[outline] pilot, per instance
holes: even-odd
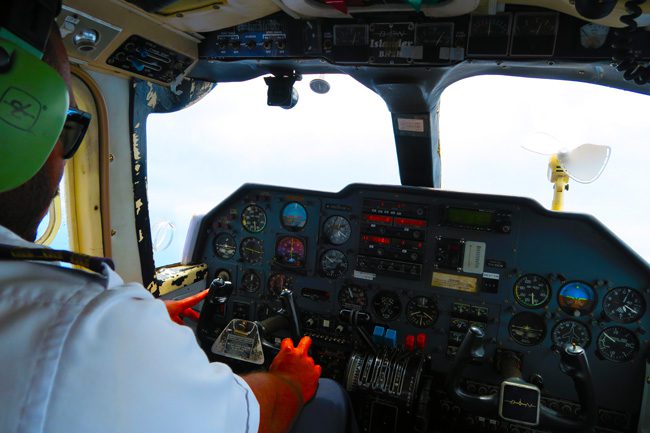
[[[296,347],[287,338],[267,371],[238,376],[222,363],[209,363],[190,329],[171,321],[164,303],[153,297],[141,284],[125,283],[110,269],[108,261],[69,253],[60,255],[33,243],[38,226],[58,190],[66,160],[76,152],[90,117],[76,109],[66,52],[55,24],[43,30],[42,45],[34,47],[31,31],[13,31],[12,26],[34,10],[35,0],[3,1],[0,13],[0,353],[2,368],[0,376],[0,432],[80,432],[233,433],[298,431],[311,432],[345,432],[349,409],[345,392],[333,381],[319,380],[321,369],[308,354],[311,341],[304,337]],[[48,21],[41,14],[33,22],[50,23],[61,7],[60,0],[52,4]],[[63,267],[52,258],[85,265],[92,273]],[[40,7],[49,1],[38,0]]]

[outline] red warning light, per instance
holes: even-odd
[[[384,237],[367,235],[363,235],[361,240],[365,241],[378,244],[389,245],[391,242],[390,238]]]
[[[392,224],[393,222],[393,217],[381,215],[376,215],[372,214],[370,215],[365,215],[365,219],[370,222],[380,223],[387,224]]]
[[[426,227],[426,222],[427,221],[423,220],[408,218],[395,218],[394,221],[396,226],[418,227]]]

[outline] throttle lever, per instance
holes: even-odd
[[[298,341],[302,336],[301,328],[298,314],[294,299],[294,296],[292,291],[285,288],[280,292],[279,296],[284,305],[285,309],[288,310],[290,317],[290,321],[293,329],[294,337]]]
[[[211,293],[210,300],[211,303],[220,304],[226,304],[229,298],[232,293],[233,289],[232,283],[221,278],[215,278],[211,283],[209,287],[210,293]]]
[[[378,353],[377,346],[372,341],[368,335],[361,326],[370,323],[371,318],[369,314],[363,311],[346,309],[342,309],[339,313],[339,316],[342,321],[353,326],[353,328],[372,352],[374,354]]]

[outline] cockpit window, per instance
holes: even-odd
[[[446,189],[531,197],[547,208],[551,207],[553,187],[547,178],[548,156],[528,151],[522,148],[536,133],[541,132],[551,136],[559,142],[556,146],[570,149],[585,143],[611,146],[610,159],[601,176],[592,184],[582,184],[570,179],[564,202],[564,210],[592,214],[643,257],[650,262],[650,173],[647,168],[650,155],[644,118],[650,98],[644,95],[583,83],[511,77],[483,76],[463,80],[447,88],[442,96],[440,111],[440,125],[442,164],[442,186]]]
[[[219,84],[209,95],[191,107],[176,113],[151,115],[147,120],[148,193],[155,262],[158,267],[179,261],[191,215],[207,212],[244,183],[259,183],[336,192],[348,184],[356,182],[387,184],[400,184],[390,113],[380,97],[348,76],[320,76],[306,76],[294,86],[300,95],[297,106],[289,110],[266,106],[267,87],[262,77],[247,82]],[[324,79],[331,85],[328,93],[320,94],[310,90],[310,81],[316,78]]]

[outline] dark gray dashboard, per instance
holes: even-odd
[[[202,221],[193,260],[208,264],[210,277],[229,277],[235,288],[223,313],[204,320],[197,334],[206,353],[220,330],[234,317],[261,321],[278,306],[278,290],[290,288],[297,304],[303,333],[312,336],[314,357],[323,367],[324,374],[345,383],[350,353],[364,350],[363,342],[339,316],[341,309],[366,311],[372,320],[365,326],[375,343],[426,353],[427,369],[435,375],[448,374],[455,353],[469,326],[479,326],[486,332],[487,361],[466,370],[467,387],[486,393],[502,379],[492,364],[500,351],[516,352],[521,359],[523,379],[540,381],[543,395],[561,411],[575,411],[576,395],[570,379],[559,371],[558,346],[575,343],[584,346],[593,374],[600,425],[620,431],[636,431],[645,376],[650,316],[647,311],[650,283],[649,265],[591,216],[547,211],[531,199],[451,192],[424,188],[352,184],[337,193],[330,193],[246,184],[207,214]],[[434,392],[443,413],[453,407],[440,389]]]

